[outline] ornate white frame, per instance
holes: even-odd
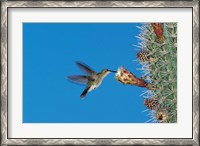
[[[136,144],[161,145],[159,144],[168,145],[199,145],[199,83],[199,1],[198,0],[194,1],[136,1],[75,1],[15,1],[2,1],[1,4],[1,145],[64,145],[68,144],[77,145],[124,145],[122,144],[131,145]],[[189,7],[193,9],[193,138],[191,139],[12,139],[8,138],[8,132],[7,125],[8,127],[7,112],[7,102],[8,84],[7,86],[8,78],[8,73],[7,46],[8,48],[7,39],[7,25],[8,7],[128,7]]]

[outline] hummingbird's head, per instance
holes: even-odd
[[[112,71],[107,69],[103,69],[100,74],[101,74],[102,77],[106,77],[109,73],[114,72],[116,71]]]
[[[102,72],[104,74],[108,74],[112,72],[116,73],[116,71],[114,71],[107,69],[103,69]]]

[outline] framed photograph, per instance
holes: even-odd
[[[2,1],[1,6],[1,145],[135,145],[199,145],[199,74],[198,70],[199,64],[199,1],[193,1],[64,1]]]

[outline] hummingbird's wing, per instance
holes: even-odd
[[[71,75],[73,76],[68,76],[67,78],[71,81],[81,84],[87,84],[89,80],[87,77],[87,76]]]
[[[80,62],[76,62],[76,63],[80,69],[89,75],[93,76],[95,79],[95,76],[98,74],[93,70],[89,67],[89,66],[85,64]]]
[[[72,76],[68,76],[67,78],[72,81],[76,83],[83,84],[87,84],[89,81],[94,80],[90,78],[90,76],[86,76],[76,75],[70,75]]]

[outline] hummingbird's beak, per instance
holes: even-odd
[[[116,71],[108,70],[109,71],[115,73],[116,73]]]

